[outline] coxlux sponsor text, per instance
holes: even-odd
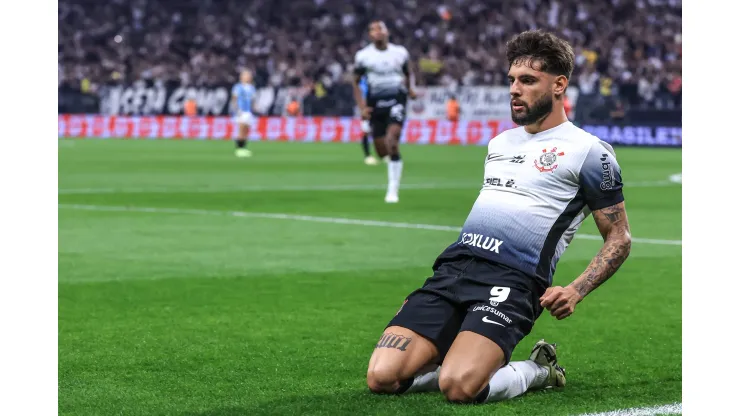
[[[467,233],[462,233],[461,243],[463,244],[487,250],[492,252],[499,253],[499,247],[502,245],[503,241],[491,237],[485,236],[481,234]]]

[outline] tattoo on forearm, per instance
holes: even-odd
[[[609,223],[611,227],[604,245],[583,274],[573,285],[582,297],[588,294],[614,275],[629,255],[631,248],[630,232],[623,206],[614,206],[595,213],[597,223]]]
[[[376,348],[390,348],[397,349],[401,351],[406,351],[408,345],[411,343],[412,339],[411,337],[407,337],[391,333],[384,333],[379,341],[376,345]]]
[[[621,210],[613,209],[603,210],[603,215],[610,221],[608,222],[614,223],[619,222],[622,217],[622,212]]]

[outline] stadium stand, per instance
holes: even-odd
[[[350,83],[353,53],[367,42],[366,27],[371,18],[385,19],[393,42],[405,45],[412,55],[417,86],[506,85],[505,41],[517,32],[538,27],[555,32],[572,42],[578,59],[572,81],[580,91],[576,111],[594,108],[591,116],[600,118],[626,107],[646,110],[681,109],[681,2],[676,0],[596,0],[589,2],[574,0],[524,0],[516,3],[500,0],[455,0],[444,2],[428,2],[420,0],[254,0],[249,2],[230,0],[113,0],[102,3],[91,0],[59,0],[59,90],[94,96],[105,86],[138,81],[179,83],[198,86],[231,83],[242,66],[255,70],[257,87],[301,87],[305,94],[335,105],[312,110],[310,99],[305,112],[319,114],[347,113],[352,107]]]

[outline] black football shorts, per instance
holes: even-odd
[[[507,365],[515,346],[528,334],[542,311],[539,300],[545,289],[539,286],[533,277],[503,265],[477,258],[463,257],[438,264],[432,276],[426,280],[423,286],[410,294],[397,314],[387,325],[405,327],[432,341],[439,351],[439,363],[443,360],[458,333],[462,331],[471,331],[491,339],[504,351]]]
[[[376,99],[368,101],[368,105],[373,107],[370,118],[370,123],[372,131],[372,135],[374,139],[378,139],[382,138],[386,135],[388,127],[392,124],[398,124],[403,127],[406,117],[406,112],[407,96],[404,94],[396,94],[398,95],[385,99]]]

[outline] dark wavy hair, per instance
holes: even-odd
[[[569,43],[553,34],[539,30],[533,30],[520,33],[506,43],[506,55],[510,67],[514,64],[524,64],[534,69],[554,75],[562,75],[570,80],[574,66],[574,51]],[[534,63],[539,63],[539,68],[533,68]]]

